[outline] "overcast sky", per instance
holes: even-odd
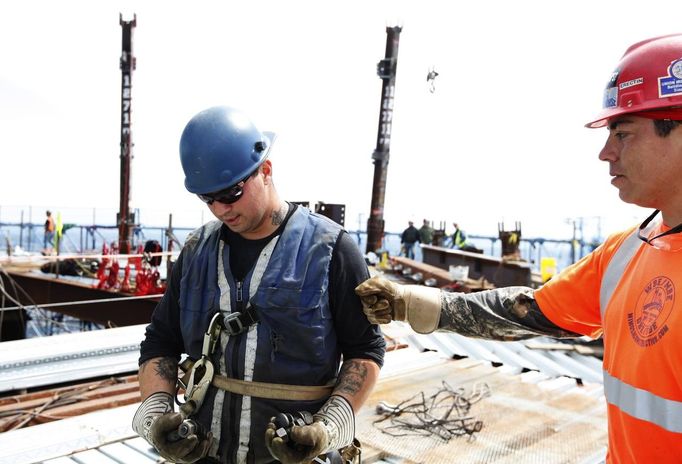
[[[6,215],[15,207],[31,207],[40,220],[43,209],[95,208],[116,211],[119,199],[120,70],[121,38],[119,11],[128,20],[136,12],[132,111],[134,150],[131,207],[141,209],[147,221],[174,212],[177,225],[195,226],[210,217],[204,206],[184,189],[178,150],[179,137],[187,121],[200,110],[219,104],[233,105],[251,113],[262,128],[279,134],[272,156],[276,186],[284,199],[346,204],[348,229],[365,228],[370,204],[381,87],[375,64],[385,56],[386,26],[401,25],[393,130],[385,206],[386,230],[401,231],[409,220],[457,221],[472,233],[496,235],[499,221],[522,221],[525,236],[570,236],[566,218],[601,216],[605,233],[643,219],[649,212],[621,203],[609,180],[607,164],[596,159],[607,132],[582,127],[600,109],[603,89],[622,53],[635,41],[682,30],[681,2],[514,1],[343,1],[263,0],[210,2],[24,1],[0,5],[0,130],[1,164],[0,213]],[[439,74],[432,94],[425,79],[432,66]]]

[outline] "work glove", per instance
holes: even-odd
[[[313,424],[301,426],[295,424],[290,430],[286,438],[277,435],[273,416],[267,426],[265,434],[265,443],[272,456],[283,464],[309,464],[315,457],[333,450],[342,448],[352,443],[354,438],[355,424],[354,414],[351,405],[342,396],[332,395],[322,408],[313,415]]]
[[[139,407],[133,419],[133,429],[156,449],[162,457],[174,463],[185,464],[192,463],[206,456],[212,443],[212,435],[209,431],[205,438],[199,439],[196,434],[191,434],[176,441],[170,439],[171,432],[176,431],[184,419],[193,412],[193,407],[184,405],[179,413],[173,412],[173,397],[167,392],[156,392],[148,397]]]
[[[433,288],[417,285],[401,285],[379,276],[375,276],[358,285],[355,290],[356,294],[360,296],[365,314],[370,322],[376,324],[386,324],[392,321],[407,321],[414,330],[419,333],[430,333],[438,328],[441,309],[441,289]]]

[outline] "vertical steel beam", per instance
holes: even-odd
[[[386,27],[387,38],[385,58],[377,64],[377,74],[383,80],[378,132],[376,148],[372,155],[374,170],[371,209],[367,224],[367,241],[366,252],[373,252],[382,248],[382,242],[384,231],[384,220],[383,216],[388,164],[390,156],[390,146],[395,85],[397,69],[397,62],[400,33],[402,29],[400,26]]]
[[[132,40],[133,30],[136,25],[136,14],[131,21],[124,21],[121,14],[119,20],[122,30],[122,54],[120,60],[120,68],[122,72],[121,91],[121,127],[120,150],[120,205],[117,217],[117,223],[119,231],[119,253],[127,254],[131,251],[132,237],[135,221],[134,215],[130,211],[131,164],[133,156],[133,148],[131,124],[132,102],[132,74],[136,66],[136,60],[133,54]]]

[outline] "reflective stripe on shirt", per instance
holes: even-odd
[[[655,424],[671,432],[682,433],[682,402],[667,399],[626,383],[604,370],[604,388],[607,402],[615,406],[625,413],[635,418]],[[622,243],[611,259],[603,275],[600,290],[600,310],[602,321],[604,321],[605,311],[628,265],[637,251],[643,244],[635,231]]]
[[[636,252],[642,244],[635,231],[623,242],[615,253],[607,266],[607,268],[603,275],[600,290],[600,311],[602,322],[604,319],[605,310],[627,266]]]
[[[607,402],[617,407],[622,411],[638,419],[650,422],[672,432],[682,433],[682,402],[663,398],[641,389],[631,386],[612,376],[604,370],[604,386]]]

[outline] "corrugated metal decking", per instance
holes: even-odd
[[[431,464],[459,462],[496,463],[597,463],[603,460],[607,439],[604,401],[600,384],[587,382],[580,387],[573,378],[551,376],[538,371],[530,371],[519,374],[492,365],[487,361],[468,358],[456,360],[441,352],[406,348],[388,352],[378,385],[357,417],[356,434],[363,444],[366,458],[373,457],[372,462],[400,463],[425,462]],[[140,438],[136,438],[129,423],[138,404],[122,407],[0,434],[0,462],[11,464],[41,463],[123,462],[130,464],[154,462],[158,455]],[[483,428],[471,441],[464,435],[446,442],[438,437],[394,437],[381,432],[373,423],[377,419],[376,406],[381,400],[395,405],[422,391],[428,395],[441,386],[444,380],[452,387],[470,389],[476,383],[484,382],[490,386],[493,394],[472,406],[471,415],[483,422]]]
[[[136,372],[138,367],[139,347],[144,335],[145,325],[139,325],[95,331],[56,335],[50,337],[34,338],[0,343],[0,392],[8,392],[14,390],[37,387],[103,376],[116,375],[126,372]]]
[[[357,417],[356,434],[362,443],[367,461],[389,464],[421,462],[438,463],[465,462],[496,463],[575,463],[586,464],[603,462],[606,446],[606,423],[600,360],[574,353],[528,348],[524,342],[495,342],[467,338],[447,333],[417,335],[404,324],[393,323],[383,328],[390,345],[409,346],[388,352],[378,384]],[[0,434],[0,463],[17,464],[49,462],[53,463],[123,462],[127,464],[163,462],[145,441],[135,435],[129,425],[138,403]],[[373,424],[380,416],[376,414],[376,406],[381,400],[395,405],[420,392],[429,395],[442,386],[443,380],[454,388],[471,389],[474,384],[484,382],[491,387],[492,394],[474,405],[470,413],[483,423],[483,428],[472,441],[463,436],[446,441],[433,437],[393,437],[382,432]],[[69,346],[95,343],[106,355],[99,362],[116,362],[116,356],[109,356],[106,346],[113,346],[118,334],[110,329],[87,341],[78,339],[82,334],[69,335],[62,343],[51,343],[51,358],[59,358],[58,353],[73,353]],[[130,331],[129,337],[142,339],[143,331],[142,327]],[[38,346],[34,358],[27,352],[23,360],[38,359]],[[123,346],[133,343],[124,339]],[[137,350],[133,356],[136,368]],[[54,341],[54,337],[39,343]]]
[[[604,457],[607,441],[605,405],[602,395],[593,393],[602,391],[599,385],[579,387],[574,379],[564,377],[552,378],[542,375],[509,375],[485,362],[468,359],[446,360],[404,373],[391,375],[393,362],[400,362],[404,354],[399,351],[388,354],[387,370],[382,372],[382,378],[358,416],[357,433],[364,445],[381,451],[384,455],[403,460],[433,464],[458,462],[475,463],[571,463],[600,462]],[[396,405],[420,392],[430,394],[441,387],[443,380],[454,387],[470,388],[476,383],[484,382],[490,386],[492,395],[475,404],[470,413],[483,423],[483,428],[472,441],[463,436],[454,438],[447,442],[439,438],[411,436],[393,437],[378,430],[372,423],[381,417],[375,413],[375,407],[381,401]]]

